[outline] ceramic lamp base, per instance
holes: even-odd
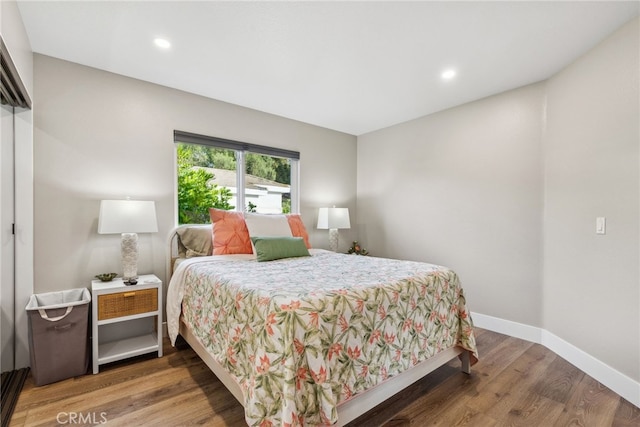
[[[338,251],[338,244],[339,234],[338,229],[330,229],[329,232],[329,246],[331,251],[336,252]]]
[[[122,233],[121,250],[123,269],[123,280],[126,281],[137,278],[138,250],[138,235],[135,233]]]

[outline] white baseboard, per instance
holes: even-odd
[[[474,326],[511,336],[517,338],[536,343],[541,343],[542,339],[542,331],[540,328],[527,325],[482,314],[473,312],[471,314]]]
[[[475,326],[543,345],[625,399],[640,408],[640,383],[625,375],[561,338],[544,329],[473,312],[471,316]]]

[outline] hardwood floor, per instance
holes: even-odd
[[[470,376],[461,373],[459,361],[452,361],[351,423],[349,427],[463,426],[503,426],[508,425],[539,426],[640,426],[640,410],[570,364],[542,346],[481,329],[476,329],[480,360],[473,368]],[[11,421],[10,426],[93,425],[140,426],[184,426],[188,425],[245,426],[242,407],[190,348],[175,349],[166,342],[164,358],[147,356],[103,366],[99,375],[87,375],[36,388],[30,376],[21,394]]]

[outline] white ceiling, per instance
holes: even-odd
[[[359,135],[550,77],[639,13],[639,2],[542,2],[538,1],[510,2],[293,2],[143,1],[127,2],[105,1],[22,1],[18,3],[34,52],[82,64],[352,134]],[[172,48],[162,51],[152,43],[157,36],[170,40]],[[440,73],[451,66],[459,72],[452,81],[442,81]]]

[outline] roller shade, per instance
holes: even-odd
[[[220,148],[245,151],[271,156],[281,157],[300,160],[300,152],[264,146],[249,143],[202,135],[182,131],[174,130],[174,142],[188,143],[212,146],[216,148]]]

